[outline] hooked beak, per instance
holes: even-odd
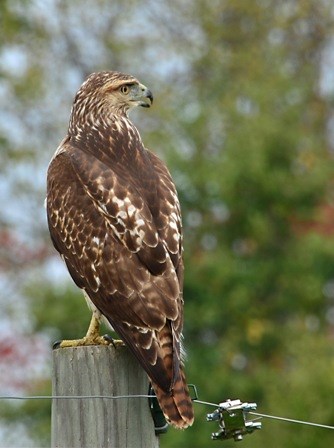
[[[138,98],[137,96],[138,105],[143,106],[141,107],[149,108],[153,103],[153,95],[151,91],[145,86],[141,84],[139,84],[138,89]]]

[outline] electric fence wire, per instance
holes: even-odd
[[[325,425],[323,424],[315,423],[299,420],[282,417],[275,416],[264,414],[258,413],[251,411],[250,410],[249,414],[261,417],[261,418],[265,418],[272,419],[293,423],[305,425],[322,428],[334,430],[334,426]]]
[[[68,396],[64,395],[58,396],[52,396],[48,395],[40,396],[0,396],[0,400],[37,400],[78,399],[110,399],[114,400],[121,399],[146,398],[152,398],[152,395],[140,394],[135,395],[120,395],[116,396],[94,395],[74,395]],[[327,425],[305,421],[282,417],[281,417],[249,411],[248,414],[256,416],[260,418],[264,418],[273,419],[286,422],[322,428],[327,429],[334,430],[334,426]],[[193,399],[195,403],[204,405],[211,406],[218,408],[219,404],[204,401],[196,399]]]

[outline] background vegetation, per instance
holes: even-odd
[[[0,4],[0,125],[2,206],[0,212],[0,268],[1,393],[50,393],[49,343],[58,338],[82,336],[90,319],[87,307],[53,251],[47,232],[43,206],[47,164],[66,130],[73,95],[87,74],[104,68],[133,73],[155,93],[154,108],[132,115],[148,147],[156,151],[167,163],[176,182],[182,205],[184,223],[186,275],[185,284],[185,335],[188,354],[187,373],[189,382],[197,384],[201,400],[217,402],[232,398],[258,402],[260,412],[333,425],[334,311],[334,209],[333,205],[334,93],[334,9],[331,1],[218,0],[122,1],[3,0]],[[44,402],[1,403],[0,447],[49,446],[50,403]],[[330,447],[331,431],[264,420],[261,431],[244,439],[243,447]],[[203,418],[211,410],[196,404],[196,423],[184,433],[172,429],[160,439],[162,448],[211,446],[210,433],[218,428]],[[235,442],[224,442],[226,447],[233,447]]]

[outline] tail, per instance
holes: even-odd
[[[181,368],[180,368],[172,389],[170,392],[166,392],[153,383],[152,385],[157,397],[160,406],[168,423],[179,429],[185,429],[193,424],[194,416],[193,407],[186,382],[184,373]]]

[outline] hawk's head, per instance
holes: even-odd
[[[72,117],[79,121],[89,116],[92,118],[109,116],[113,114],[127,115],[130,110],[137,106],[150,107],[153,101],[153,97],[152,92],[135,78],[133,76],[113,71],[104,71],[91,74],[81,86],[75,97],[72,110]]]

